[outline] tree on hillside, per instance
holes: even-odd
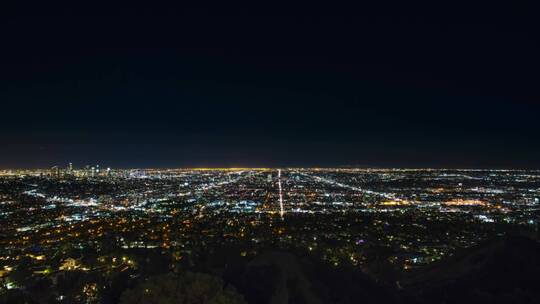
[[[225,287],[223,281],[219,278],[207,274],[186,272],[178,275],[171,273],[152,277],[131,289],[124,292],[121,297],[120,304],[135,304],[139,303],[152,304],[189,304],[193,303],[200,304],[241,304],[246,303],[243,297],[235,289],[230,286]]]

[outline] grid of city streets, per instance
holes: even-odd
[[[65,272],[75,271],[102,276],[112,276],[118,273],[140,274],[146,272],[145,267],[157,267],[150,254],[167,255],[166,268],[188,265],[213,252],[225,252],[247,259],[264,250],[281,250],[314,256],[333,267],[344,265],[355,267],[374,277],[383,279],[390,271],[399,275],[426,265],[491,238],[511,233],[536,233],[540,191],[540,171],[462,170],[334,169],[137,169],[123,170],[91,168],[74,169],[70,166],[66,169],[2,171],[0,181],[0,276],[7,279],[24,260],[27,264],[30,277],[53,277]],[[99,287],[100,279],[81,288],[81,297],[91,297]],[[15,288],[24,281],[4,280],[4,287]]]

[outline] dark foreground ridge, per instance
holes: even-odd
[[[402,283],[410,291],[428,302],[441,303],[540,303],[539,277],[540,271],[540,244],[533,240],[521,237],[507,237],[493,240],[463,251],[446,260],[429,265],[410,276],[407,281]]]
[[[191,266],[180,269],[169,270],[156,264],[153,274],[147,277],[131,276],[120,276],[111,284],[109,293],[100,303],[267,303],[271,304],[292,303],[485,303],[539,303],[540,244],[534,240],[520,237],[507,237],[493,240],[460,252],[451,257],[417,270],[405,276],[394,286],[366,275],[357,268],[350,266],[335,267],[301,254],[270,250],[247,260],[231,254],[234,250],[224,249],[217,254],[208,254]],[[3,296],[0,303],[55,303],[46,296],[46,290],[40,290],[38,285],[34,291],[13,291]],[[71,283],[75,283],[82,278],[70,277]]]

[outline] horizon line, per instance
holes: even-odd
[[[164,170],[174,170],[213,171],[227,170],[231,171],[240,170],[256,170],[260,171],[271,170],[286,169],[290,170],[299,169],[326,170],[388,170],[411,171],[433,171],[437,170],[442,171],[448,170],[479,171],[540,171],[540,168],[524,168],[520,167],[510,168],[503,168],[499,167],[487,168],[473,167],[467,168],[463,167],[459,168],[447,167],[381,167],[329,166],[277,166],[261,167],[257,166],[253,167],[247,166],[233,166],[229,167],[225,166],[218,166],[216,167],[120,167],[116,168],[108,167],[100,167],[104,170],[109,168],[112,170],[153,170],[157,171]],[[56,167],[61,168],[66,168],[54,165],[50,167],[32,168],[26,168],[22,167],[14,168],[0,168],[0,171],[19,171],[24,170],[31,171],[50,170]],[[87,169],[83,167],[76,168],[74,171]]]

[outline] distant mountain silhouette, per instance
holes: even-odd
[[[449,258],[428,266],[419,270],[401,283],[403,287],[428,303],[540,303],[540,244],[534,240],[520,237],[494,239],[493,240],[462,251]]]

